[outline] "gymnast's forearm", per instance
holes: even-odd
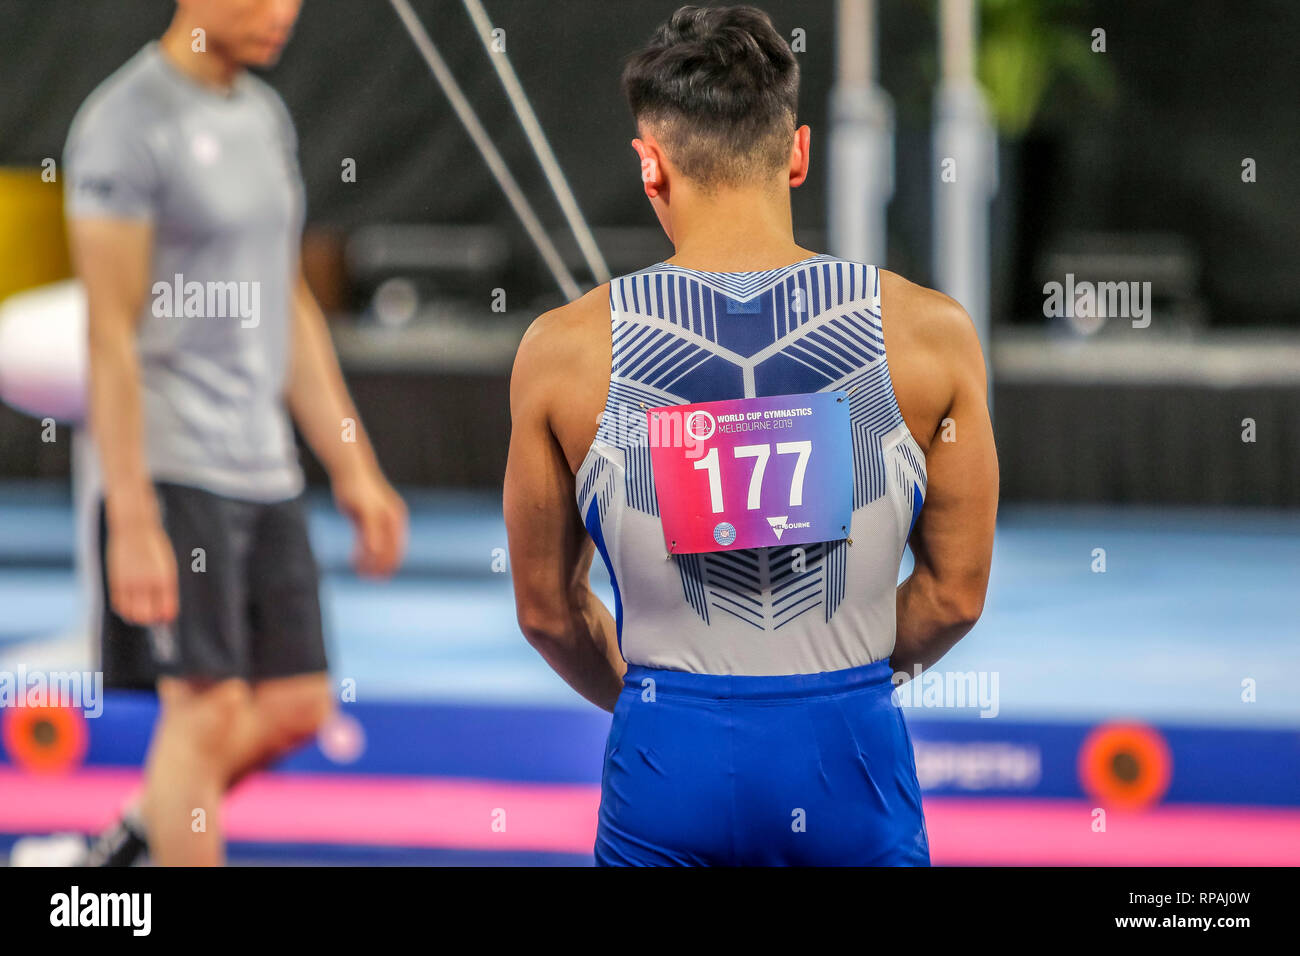
[[[115,322],[92,319],[90,326],[89,371],[89,423],[102,468],[106,514],[110,528],[160,521],[156,497],[146,464],[139,366],[132,329],[126,320]]]
[[[947,587],[924,568],[918,568],[896,591],[896,641],[890,660],[895,673],[904,673],[908,680],[935,664],[963,637],[970,631],[979,616],[980,610],[956,593],[958,589]]]
[[[572,596],[568,614],[552,623],[527,622],[521,618],[521,625],[528,641],[569,685],[586,699],[605,710],[612,712],[621,689],[626,666],[618,647],[616,625],[612,615],[590,588],[583,586]]]
[[[352,478],[378,476],[380,469],[372,444],[347,388],[324,316],[305,280],[300,276],[296,283],[293,301],[292,359],[286,394],[287,404],[300,431],[337,488]]]

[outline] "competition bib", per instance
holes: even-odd
[[[852,458],[848,403],[844,392],[823,392],[698,403],[647,409],[651,460],[666,549],[673,555],[832,541],[847,538],[852,512]]]

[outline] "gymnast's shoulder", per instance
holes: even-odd
[[[597,286],[575,300],[541,314],[531,323],[521,339],[516,355],[512,376],[512,386],[525,379],[577,376],[602,361],[607,374],[611,347],[611,315],[609,301],[610,283],[606,282]]]

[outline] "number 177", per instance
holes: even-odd
[[[757,444],[733,447],[733,455],[735,459],[754,458],[755,463],[750,479],[747,502],[747,510],[757,510],[760,506],[762,481],[771,452],[772,444]],[[794,468],[789,495],[789,506],[794,507],[803,505],[803,486],[807,465],[812,449],[812,442],[808,440],[775,443],[777,455],[795,454],[799,456]],[[708,473],[712,513],[724,512],[718,448],[714,447],[692,466],[697,470],[704,470]]]

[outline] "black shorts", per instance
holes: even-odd
[[[241,678],[250,682],[327,670],[319,595],[319,572],[311,550],[301,498],[272,503],[258,503],[228,498],[192,487],[159,483],[156,488],[164,528],[174,550],[178,575],[179,613],[172,625],[143,627],[128,623],[113,613],[108,591],[106,549],[106,515],[101,502],[99,518],[100,577],[103,607],[101,662],[106,687],[125,689],[153,688],[161,675],[207,680]]]

